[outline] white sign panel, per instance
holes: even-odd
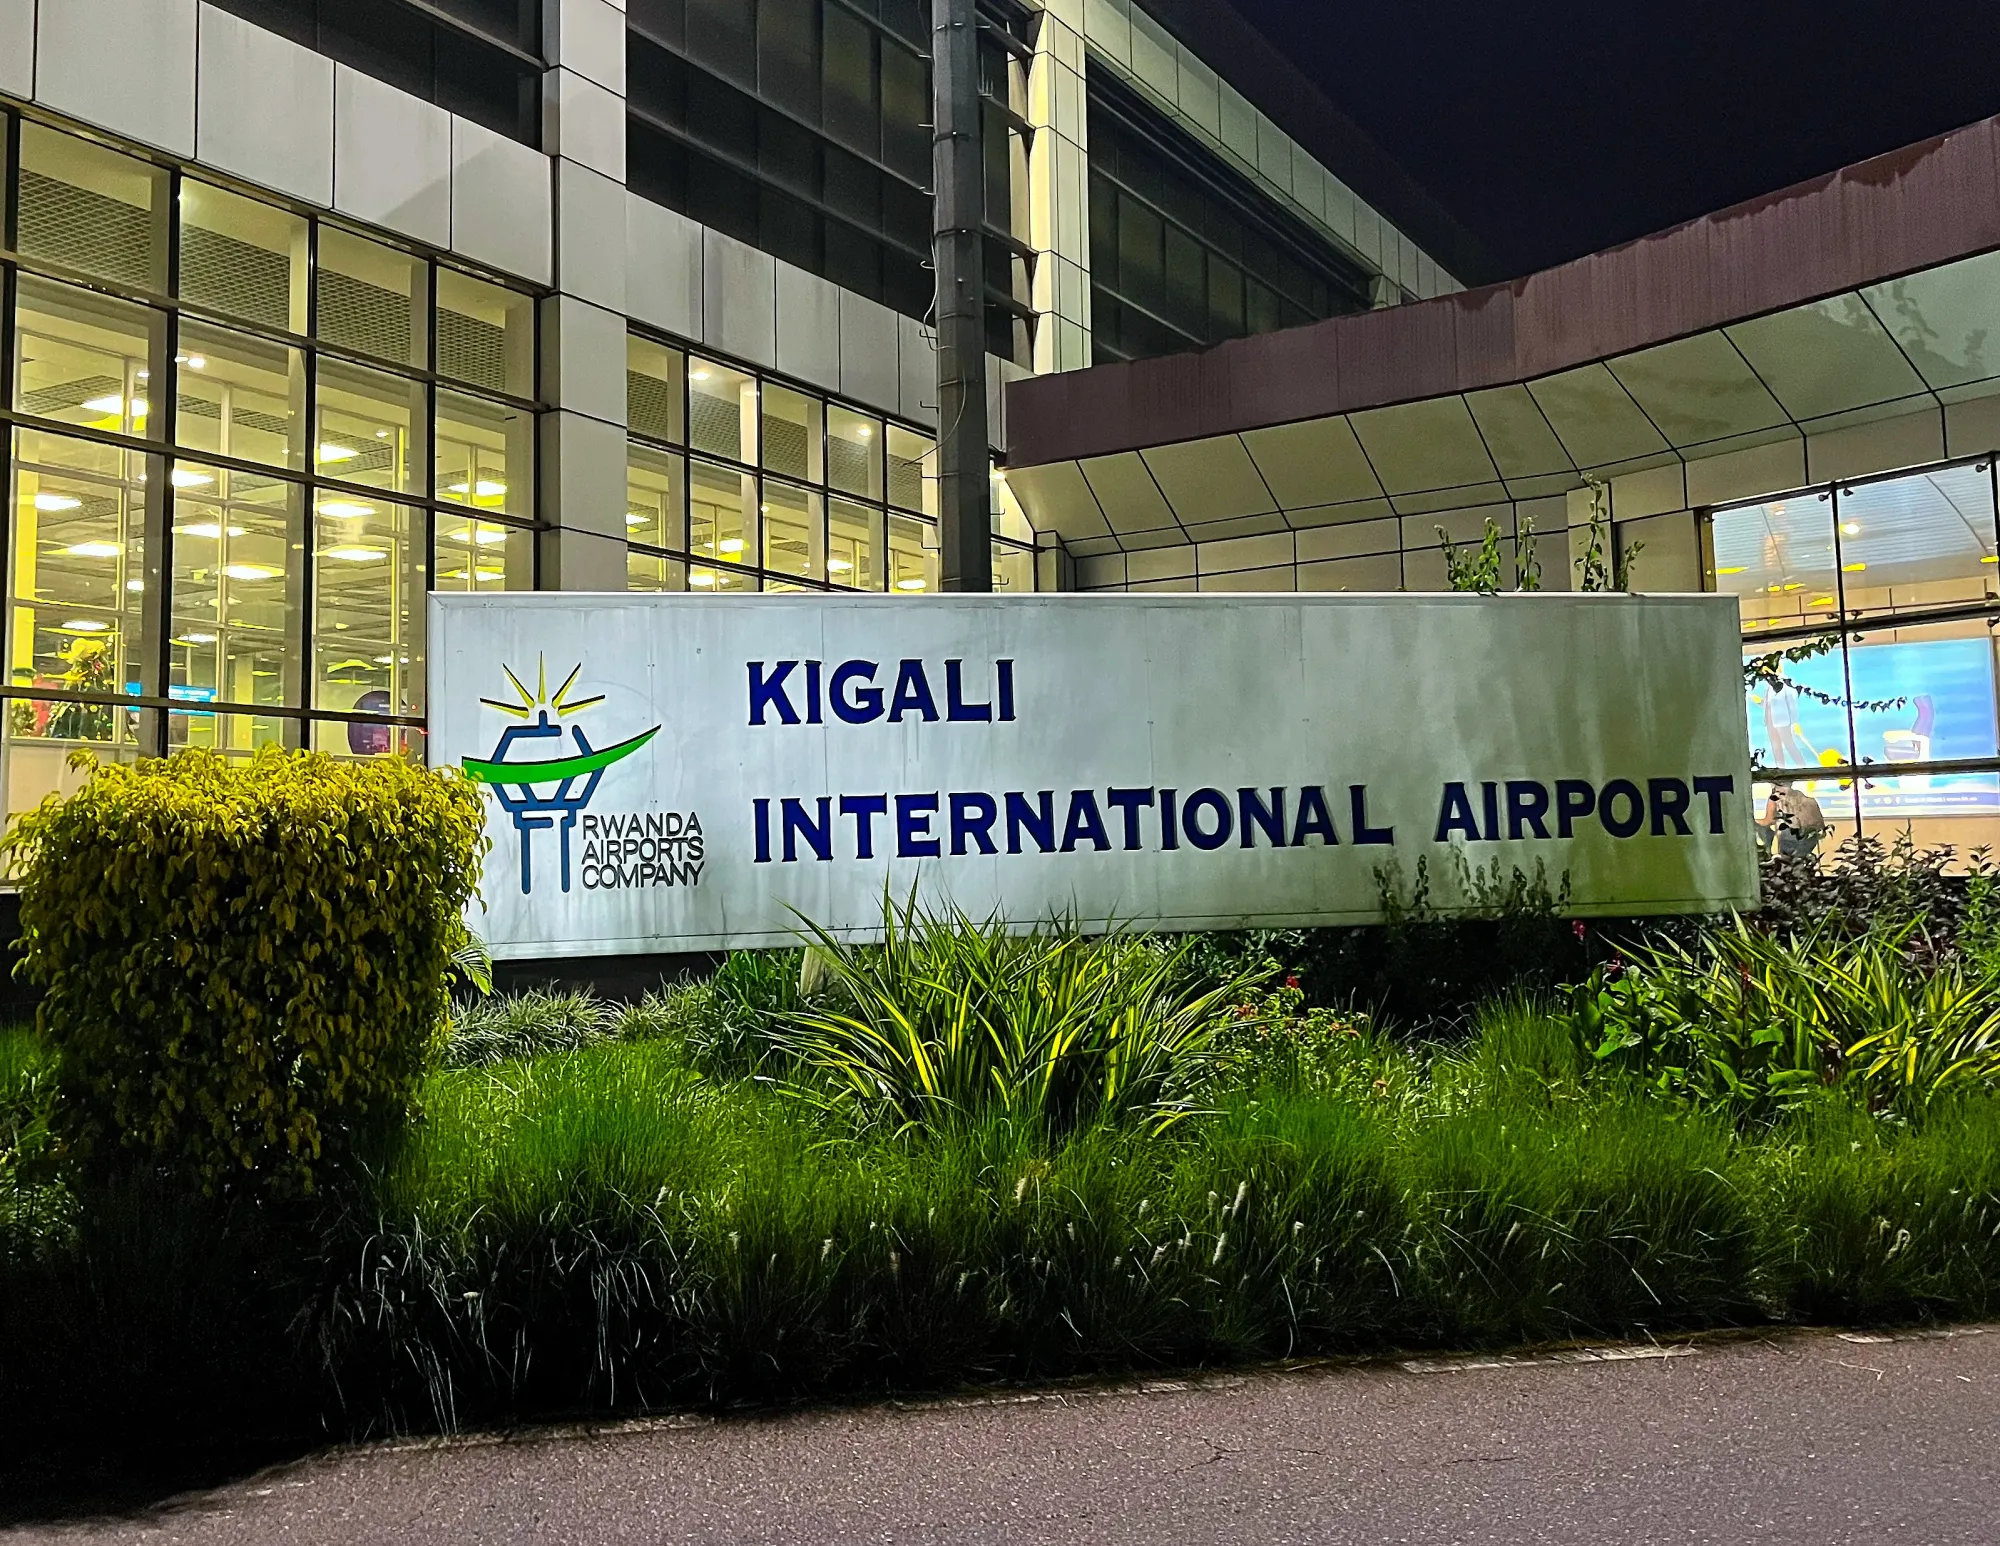
[[[1466,873],[1543,872],[1577,915],[1628,915],[1754,905],[1757,879],[1735,600],[1719,596],[1473,595],[908,597],[587,595],[432,596],[429,707],[433,763],[460,764],[483,783],[493,841],[474,924],[502,959],[791,944],[804,917],[855,940],[879,931],[885,891],[1028,925],[1055,917],[1180,930],[1376,921],[1386,884],[1412,885],[1421,860],[1440,910],[1463,903]]]

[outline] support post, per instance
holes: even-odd
[[[932,0],[933,15],[934,229],[938,387],[938,462],[942,590],[990,593],[992,585],[983,290],[984,173],[976,0]]]

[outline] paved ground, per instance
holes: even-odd
[[[518,1439],[338,1451],[122,1518],[0,1528],[0,1539],[217,1543],[723,1543],[1174,1543],[1364,1543],[1368,1546],[1660,1546],[1664,1543],[1947,1546],[2000,1541],[2000,1328],[1893,1341],[1806,1335],[1780,1341],[1709,1344],[1663,1356],[1413,1364],[1326,1369],[894,1408],[832,1410],[760,1420],[661,1422]]]

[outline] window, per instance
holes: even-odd
[[[671,344],[634,334],[628,342],[628,414],[627,499],[628,585],[635,590],[749,591],[854,590],[908,594],[934,592],[940,583],[934,439],[923,432],[710,357],[683,354]],[[996,590],[1026,592],[1035,589],[1034,533],[997,471],[992,506]]]
[[[1180,130],[1105,71],[1092,70],[1089,78],[1090,226],[1093,345],[1099,362],[1178,352],[1367,308],[1369,277],[1360,266],[1338,255],[1328,240]]]
[[[1991,458],[1813,490],[1713,512],[1708,523],[1711,586],[1739,598],[1746,658],[1777,659],[1746,692],[1754,763],[1772,774],[1756,796],[1766,838],[1773,836],[1765,807],[1769,789],[1781,783],[1812,797],[1830,824],[1824,852],[1858,831],[1890,840],[1907,831],[1920,845],[1950,844],[1962,854],[2000,839],[2000,679],[1995,670],[1995,631],[2000,628],[1994,467]],[[1817,776],[1817,770],[1871,765],[1914,770],[1866,778]]]
[[[115,758],[199,745],[236,755],[267,743],[319,746],[342,755],[421,755],[426,589],[530,589],[535,579],[534,297],[344,227],[275,206],[106,146],[26,122],[10,220],[20,241],[0,262],[8,404],[18,420],[0,446],[8,513],[6,715],[0,727],[0,777],[10,813],[59,786],[65,749],[82,743]]]
[[[901,0],[637,0],[628,8],[628,170],[634,191],[913,317],[926,316],[934,298],[930,260],[932,153],[928,8]],[[1026,39],[1030,15],[1002,0],[981,7],[986,174],[989,347],[1024,364],[1032,357],[1031,249],[1025,245],[1026,81],[1024,66],[996,34]]]

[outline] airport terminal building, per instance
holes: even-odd
[[[5,670],[0,768],[10,812],[63,785],[67,758],[276,743],[364,755],[420,752],[423,729],[427,591],[933,591],[939,586],[927,3],[887,0],[0,0],[0,475],[7,492]],[[1612,252],[1503,284],[1472,240],[1222,0],[981,0],[986,338],[996,590],[1429,590],[1445,584],[1438,530],[1476,541],[1489,518],[1561,588],[1593,506],[1607,511],[1638,588],[1737,593],[1748,652],[1833,640],[1745,706],[1764,763],[1805,770],[1831,816],[1968,846],[2000,836],[1994,454],[2000,431],[2000,123],[1985,123]],[[1588,693],[1588,663],[1550,661]]]

